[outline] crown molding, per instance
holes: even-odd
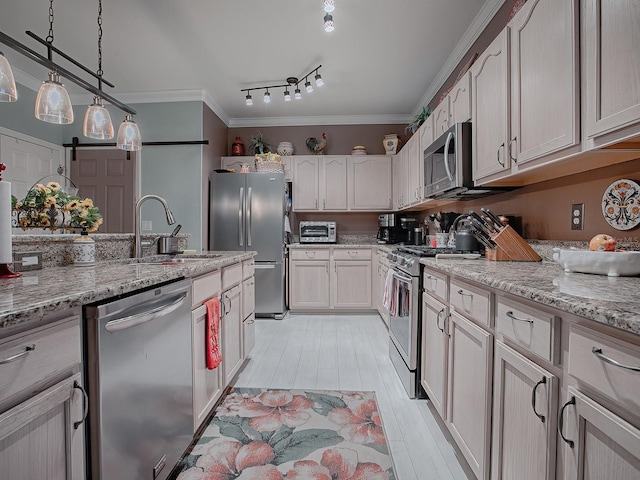
[[[336,125],[384,124],[405,124],[410,121],[411,115],[406,114],[398,115],[351,115],[317,116],[285,117],[245,118],[232,118],[227,124],[228,127],[260,127],[283,126]]]
[[[487,0],[477,15],[448,58],[436,77],[415,107],[411,116],[415,116],[422,111],[423,106],[427,106],[441,88],[457,66],[505,2],[507,0]]]

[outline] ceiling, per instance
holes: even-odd
[[[126,103],[153,101],[203,99],[228,126],[290,125],[304,124],[404,123],[430,101],[504,0],[335,0],[335,30],[329,34],[323,30],[323,0],[103,0],[103,76],[116,85],[116,89],[105,88],[106,92]],[[93,70],[97,70],[97,0],[55,0],[54,45]],[[48,0],[3,0],[0,30],[45,55],[46,49],[23,33],[28,29],[44,38],[48,32]],[[284,103],[283,88],[270,90],[272,102],[264,104],[261,91],[253,92],[254,106],[246,107],[244,88],[283,83],[290,76],[301,77],[320,64],[325,85],[308,95],[302,87],[303,99]],[[46,70],[0,43],[0,47],[14,67],[18,81],[34,89],[46,78]],[[90,102],[85,91],[66,82],[75,103]],[[64,60],[54,55],[54,60],[66,67]]]

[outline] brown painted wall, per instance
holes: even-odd
[[[208,192],[209,186],[208,181],[209,175],[212,170],[220,168],[221,164],[221,157],[226,155],[227,149],[227,136],[228,128],[222,121],[207,105],[203,103],[203,138],[209,141],[209,144],[203,146],[202,157],[202,179],[203,203],[208,206]],[[208,208],[203,208],[203,212],[202,225],[206,227],[202,229],[202,244],[205,251],[208,247],[208,237],[209,213]]]
[[[314,126],[285,126],[229,128],[228,133],[228,148],[227,155],[231,156],[231,147],[237,135],[241,138],[246,150],[246,154],[253,154],[249,150],[249,138],[258,132],[262,132],[263,136],[272,147],[274,153],[279,142],[288,141],[294,145],[294,155],[305,155],[311,153],[304,142],[310,137],[315,137],[320,141],[323,132],[327,134],[327,145],[326,154],[337,155],[350,155],[353,145],[365,145],[369,154],[385,154],[382,142],[386,134],[395,133],[399,135],[402,146],[411,135],[405,135],[404,130],[405,125],[392,124],[375,125],[336,125]]]

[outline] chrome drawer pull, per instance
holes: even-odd
[[[557,426],[558,432],[564,442],[568,444],[570,448],[574,448],[574,441],[566,438],[563,433],[563,422],[564,412],[566,408],[570,405],[576,405],[576,400],[575,396],[572,396],[567,403],[564,404],[560,412],[558,421]]]
[[[466,296],[473,297],[473,294],[467,293],[465,293],[461,288],[457,293],[462,296]]]
[[[78,429],[78,428],[85,420],[88,414],[88,396],[86,392],[80,384],[75,380],[72,388],[80,390],[83,396],[83,415],[81,420],[74,422],[74,429]]]
[[[534,321],[529,319],[521,319],[514,315],[512,311],[507,311],[506,314],[508,317],[512,319],[517,321],[529,323],[531,325],[533,325]]]
[[[26,346],[24,351],[14,355],[1,360],[0,361],[0,365],[10,363],[22,357],[27,355],[33,351],[35,350],[36,346],[35,344],[31,344]]]
[[[592,353],[601,360],[605,362],[621,368],[637,372],[640,372],[640,367],[625,365],[607,356],[602,353],[602,349],[594,346],[592,349]]]
[[[543,424],[545,421],[545,416],[540,414],[536,411],[535,403],[536,397],[536,391],[538,387],[542,384],[546,384],[547,379],[544,376],[541,380],[536,383],[532,390],[531,404],[534,413],[541,421]]]

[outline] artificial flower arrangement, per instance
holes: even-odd
[[[88,198],[83,199],[77,196],[66,193],[58,182],[50,182],[46,184],[37,183],[28,191],[24,199],[19,201],[12,194],[11,203],[12,211],[17,213],[18,226],[25,230],[32,228],[38,228],[49,229],[53,231],[60,229],[72,230],[78,228],[91,232],[97,231],[103,220],[98,208],[94,206],[92,199]]]

